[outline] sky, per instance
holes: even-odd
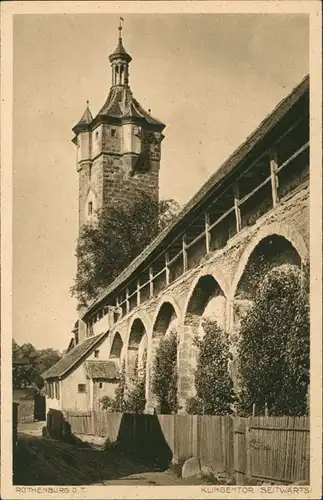
[[[77,318],[76,303],[69,293],[76,271],[75,249],[78,233],[78,178],[72,129],[83,113],[88,99],[94,116],[105,102],[111,83],[111,71],[108,55],[116,49],[119,17],[111,14],[54,14],[48,15],[16,15],[14,20],[13,113],[13,336],[18,343],[30,342],[38,348],[52,347],[61,350],[67,347],[73,326]],[[246,138],[262,120],[301,80],[308,72],[308,19],[306,15],[267,14],[183,14],[151,15],[128,14],[124,16],[123,43],[133,59],[130,65],[130,85],[134,95],[141,105],[166,124],[160,174],[160,198],[174,198],[183,206],[219,166]]]

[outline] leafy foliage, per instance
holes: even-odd
[[[123,363],[119,381],[115,394],[115,398],[111,398],[107,396],[102,397],[100,401],[103,410],[112,412],[143,413],[145,409],[146,400],[145,396],[146,388],[146,368],[147,364],[146,360],[147,352],[144,351],[143,361],[140,369],[138,369],[138,360],[136,363],[132,378],[130,381],[130,387],[127,391],[125,368],[125,364]]]
[[[157,349],[153,367],[152,385],[152,389],[157,398],[161,413],[176,413],[178,408],[177,395],[177,382],[178,378],[177,367],[177,334],[176,330],[172,330],[169,335],[161,339]]]
[[[138,358],[136,363],[136,367],[134,371],[133,378],[131,381],[131,388],[128,392],[124,402],[124,407],[126,412],[133,413],[143,413],[145,409],[146,401],[146,379],[147,357],[147,352],[145,349],[143,357],[141,369],[138,369]]]
[[[309,318],[308,279],[302,275],[299,269],[294,266],[283,265],[270,271],[261,284],[253,304],[247,315],[242,320],[240,330],[239,359],[242,390],[239,399],[239,408],[241,413],[247,415],[251,413],[252,405],[256,404],[256,409],[262,413],[267,402],[270,415],[304,415],[307,411],[307,390],[309,382]]]
[[[196,396],[189,398],[186,402],[186,410],[188,414],[195,414],[199,415],[204,414],[204,406],[205,408],[204,401],[200,398]]]
[[[76,251],[78,266],[74,285],[71,289],[71,293],[82,303],[87,304],[88,301],[96,298],[108,284],[114,280],[146,246],[150,244],[154,237],[171,222],[179,211],[179,205],[173,200],[163,200],[159,203],[148,194],[140,192],[131,193],[131,197],[122,200],[118,199],[113,199],[102,209],[98,211],[92,221],[82,227],[78,241]]]
[[[124,410],[124,401],[126,385],[125,366],[125,362],[123,359],[121,370],[120,377],[115,393],[114,406],[113,404],[114,410],[114,411],[119,412],[123,412]]]
[[[41,374],[52,366],[58,361],[60,360],[61,356],[59,352],[51,348],[38,350],[30,343],[25,343],[20,347],[13,339],[12,350],[13,372],[13,388],[23,388],[30,387],[34,385],[39,388],[42,388],[44,384]]]
[[[188,413],[196,412],[200,413],[209,414],[224,415],[232,412],[232,404],[234,400],[233,384],[228,372],[229,344],[225,332],[218,326],[215,320],[205,319],[202,324],[205,334],[202,340],[195,340],[199,349],[195,379],[195,384],[197,396],[189,401],[186,409]]]
[[[125,366],[125,362],[123,359],[120,375],[119,381],[115,393],[115,397],[113,398],[107,396],[103,396],[100,400],[102,410],[107,411],[113,412],[117,412],[121,413],[125,411],[125,397],[126,385]]]

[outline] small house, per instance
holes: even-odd
[[[46,403],[46,410],[55,409],[77,411],[100,410],[100,399],[104,396],[113,397],[118,380],[119,374],[119,368],[117,362],[113,360],[104,360],[98,359],[99,348],[107,338],[108,332],[87,338],[82,342],[73,347],[54,365],[41,375],[45,381]]]

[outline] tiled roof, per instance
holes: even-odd
[[[122,38],[119,37],[118,42],[117,48],[115,50],[109,57],[110,62],[112,62],[114,59],[121,58],[129,62],[132,60],[131,56],[127,53],[124,47],[122,42]]]
[[[67,372],[73,368],[77,362],[78,362],[83,358],[89,355],[96,346],[104,340],[108,333],[106,332],[96,336],[90,337],[85,340],[68,352],[54,365],[41,375],[43,379],[55,378],[63,376]]]
[[[86,370],[89,378],[96,379],[107,379],[111,380],[119,378],[119,371],[118,366],[116,362],[112,360],[90,360],[85,363]]]
[[[75,133],[76,134],[82,129],[88,125],[93,121],[93,117],[89,108],[88,104],[87,102],[87,107],[84,113],[78,123],[72,129]]]
[[[157,119],[152,117],[138,102],[133,96],[129,86],[116,86],[111,88],[106,101],[100,110],[96,118],[101,117],[109,117],[121,119],[130,118],[139,118],[146,121],[148,124],[157,125],[162,129],[166,126],[163,123]]]
[[[178,232],[178,226],[187,215],[192,216],[191,212],[211,193],[213,188],[221,185],[221,183],[251,151],[278,123],[309,89],[309,76],[307,75],[295,89],[284,99],[278,104],[275,108],[261,123],[258,127],[233,153],[215,172],[200,189],[194,197],[188,202],[170,225],[166,227],[138,257],[133,260],[130,264],[106,289],[97,299],[93,301],[86,311],[84,317],[93,311],[112,293],[119,287],[125,284],[138,267],[144,264],[147,258],[155,251],[161,250],[166,237]]]

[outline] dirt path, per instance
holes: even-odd
[[[184,480],[169,471],[164,471],[155,464],[134,460],[115,449],[100,450],[80,441],[71,444],[40,436],[43,425],[42,421],[19,425],[18,442],[16,456],[14,462],[14,484],[35,485],[152,485],[162,486],[186,484],[203,484],[199,482]]]
[[[95,483],[98,485],[123,485],[128,486],[132,485],[135,486],[139,485],[152,486],[152,485],[157,486],[195,485],[204,484],[202,480],[198,479],[189,479],[185,480],[176,476],[176,475],[169,471],[160,472],[156,471],[154,472],[145,472],[138,474],[134,474],[114,480],[106,480],[100,483]]]

